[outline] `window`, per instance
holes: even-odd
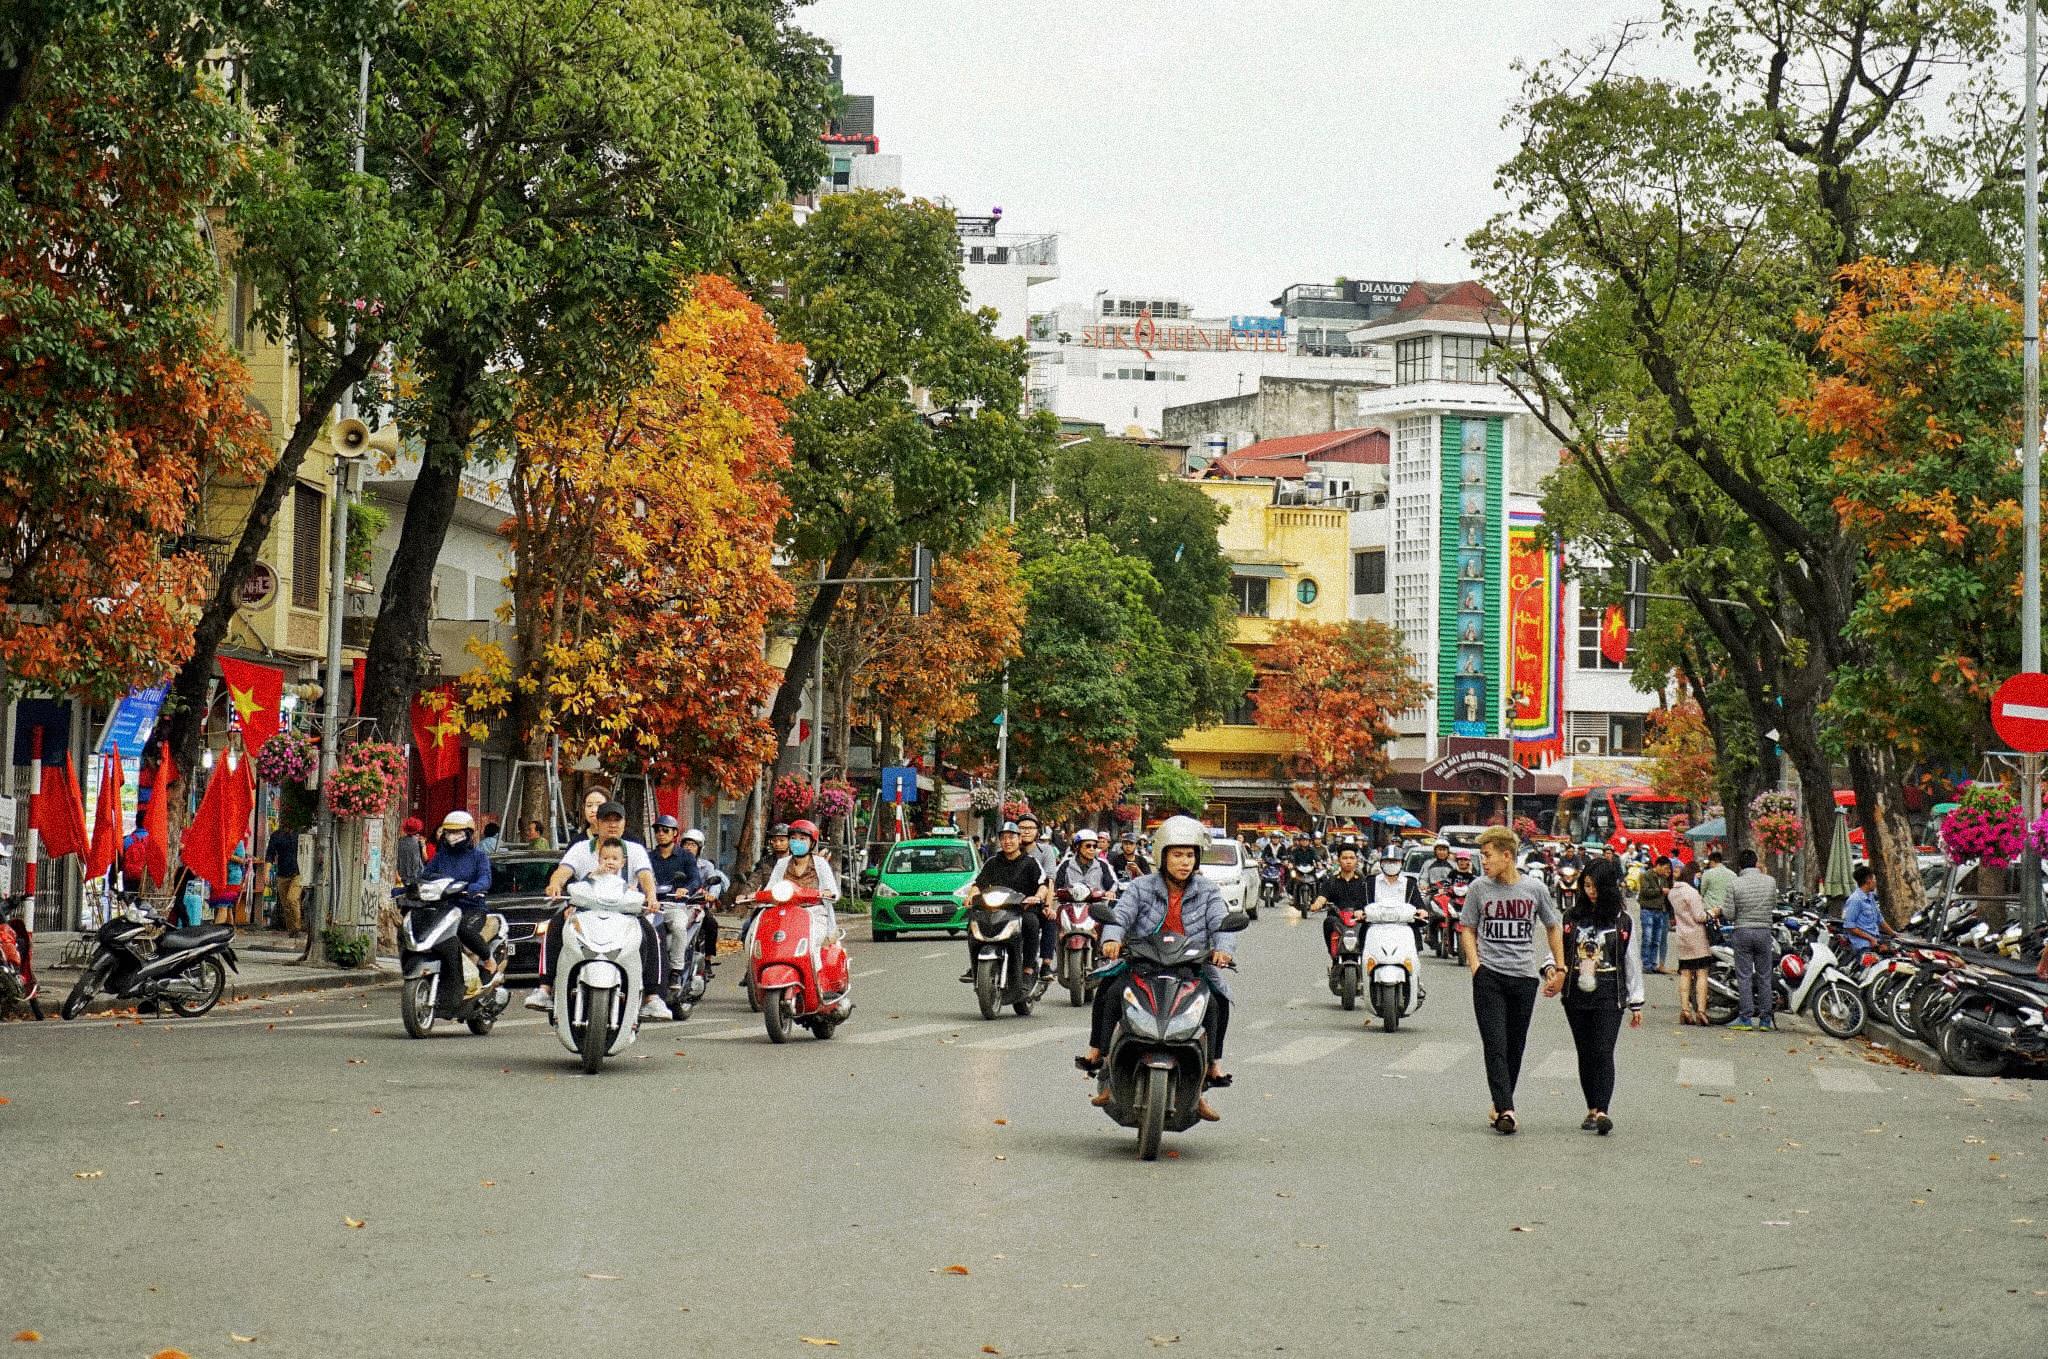
[[[1488,379],[1482,361],[1489,342],[1481,337],[1444,336],[1441,340],[1442,367],[1441,376],[1444,381],[1467,383],[1482,383]]]
[[[1648,587],[1648,566],[1637,562],[1622,570],[1614,569],[1586,573],[1581,582],[1581,599],[1590,594],[1611,596],[1619,590],[1626,590],[1621,602],[1630,627],[1630,639],[1626,662],[1618,665],[1601,654],[1599,643],[1606,606],[1582,605],[1579,611],[1578,638],[1578,666],[1584,670],[1618,670],[1632,668],[1636,657],[1637,646],[1635,635],[1641,624],[1639,601],[1628,596],[1640,596]]]
[[[292,605],[304,609],[317,609],[320,603],[321,583],[324,572],[322,551],[324,539],[325,497],[320,490],[299,483],[294,487],[292,582]]]
[[[1303,578],[1298,583],[1296,589],[1296,596],[1299,603],[1305,606],[1313,605],[1318,597],[1319,589],[1317,582],[1312,578]]]
[[[1268,580],[1262,577],[1236,576],[1233,580],[1233,590],[1237,613],[1241,616],[1265,618],[1268,614]]]
[[[1578,667],[1583,670],[1625,670],[1630,665],[1612,662],[1600,651],[1600,638],[1605,609],[1599,606],[1585,606],[1579,610],[1578,643]],[[1631,664],[1636,650],[1635,638],[1631,635],[1628,654]]]
[[[1359,595],[1375,595],[1384,594],[1386,590],[1386,555],[1384,550],[1354,551],[1354,574],[1353,593]]]
[[[967,845],[933,845],[899,847],[891,852],[883,872],[889,874],[922,875],[936,874],[969,873],[976,871]]]
[[[1399,340],[1396,345],[1395,385],[1404,385],[1423,382],[1430,378],[1429,363],[1431,341],[1427,336]]]
[[[1609,720],[1610,731],[1609,752],[1616,755],[1642,755],[1645,741],[1645,718],[1639,714],[1612,714]],[[1657,822],[1659,828],[1668,823],[1669,811],[1662,821]],[[1623,814],[1624,824],[1631,824],[1625,808]],[[1677,806],[1672,806],[1671,813],[1683,809]]]
[[[1255,697],[1259,687],[1260,679],[1256,676],[1242,697],[1225,708],[1221,724],[1229,726],[1258,726]]]

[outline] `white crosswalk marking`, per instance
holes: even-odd
[[[1296,1039],[1274,1050],[1244,1058],[1243,1065],[1299,1066],[1324,1057],[1357,1041],[1355,1035],[1341,1036],[1307,1037]]]
[[[694,1041],[728,1041],[742,1039],[749,1036],[762,1037],[766,1031],[761,1023],[754,1024],[721,1030],[703,1031],[690,1031],[688,1037]]]
[[[1088,1030],[1084,1025],[1079,1027],[1035,1028],[991,1039],[964,1044],[969,1049],[1016,1050],[1054,1042],[1071,1040],[1085,1036]]]
[[[398,1017],[387,1015],[370,1018],[300,1024],[293,1032],[309,1032],[340,1030],[394,1024]]]
[[[879,975],[889,970],[886,968],[873,968],[857,972],[852,973],[852,979],[861,979]]]
[[[1828,1064],[1814,1068],[1814,1074],[1822,1090],[1834,1093],[1882,1093],[1882,1088],[1867,1072]]]
[[[867,1031],[847,1036],[843,1041],[850,1044],[863,1045],[876,1044],[914,1037],[943,1033],[958,1033],[963,1025],[952,1023],[933,1023]]]
[[[1676,1079],[1680,1085],[1730,1087],[1735,1084],[1734,1064],[1730,1061],[1717,1059],[1683,1058],[1679,1061]]]
[[[1389,1070],[1412,1074],[1441,1074],[1447,1071],[1467,1054],[1474,1050],[1474,1045],[1467,1043],[1423,1042],[1399,1059],[1389,1065]]]
[[[1576,1053],[1571,1049],[1554,1049],[1531,1074],[1534,1079],[1555,1080],[1575,1078],[1578,1072]]]

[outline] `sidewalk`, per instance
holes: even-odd
[[[304,947],[302,938],[267,929],[240,929],[233,945],[239,967],[230,970],[222,1004],[301,992],[350,987],[371,987],[397,981],[397,960],[379,957],[374,964],[345,970],[326,963],[302,965],[297,961]],[[82,970],[81,965],[62,961],[68,946],[85,936],[68,931],[40,931],[33,937],[44,1014],[54,1020]],[[86,1007],[85,1014],[132,1010],[134,1001],[102,995]]]

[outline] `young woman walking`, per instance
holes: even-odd
[[[1642,971],[1638,942],[1626,911],[1617,911],[1597,893],[1582,894],[1567,905],[1563,929],[1569,979],[1563,990],[1563,1004],[1576,1046],[1580,1083],[1588,1106],[1582,1129],[1605,1136],[1613,1129],[1610,1107],[1615,1084],[1615,1050],[1623,1012],[1627,1011],[1630,1027],[1640,1027],[1643,1001]]]
[[[1682,1024],[1707,1025],[1708,980],[1712,958],[1707,928],[1709,911],[1695,884],[1695,865],[1687,863],[1679,866],[1676,878],[1669,891],[1677,950]]]

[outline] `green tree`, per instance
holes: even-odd
[[[821,564],[829,582],[851,578],[864,563],[892,560],[918,542],[943,553],[975,544],[1014,484],[1029,495],[1053,442],[1050,417],[1020,415],[1027,361],[1024,344],[995,337],[992,312],[968,310],[952,210],[891,193],[861,192],[829,196],[800,223],[786,206],[762,216],[737,254],[743,278],[754,281],[784,337],[806,346],[811,384],[792,404],[793,461],[783,480],[791,503],[782,536],[795,559]],[[806,590],[791,655],[770,713],[779,748],[785,750],[822,638],[845,587],[829,583]]]
[[[1138,791],[1168,810],[1198,816],[1212,799],[1213,789],[1208,782],[1167,759],[1153,756],[1136,782]]]

